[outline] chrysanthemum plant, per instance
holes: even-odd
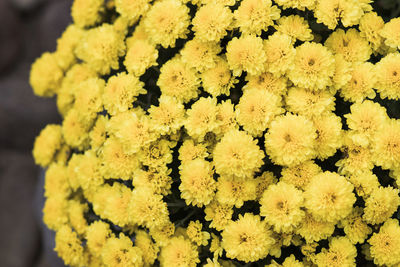
[[[368,264],[395,266],[400,265],[400,228],[398,219],[400,170],[400,122],[398,118],[400,87],[400,18],[384,21],[373,9],[369,0],[192,0],[75,0],[71,10],[73,21],[57,42],[57,51],[44,54],[33,63],[30,79],[34,92],[43,97],[56,97],[58,109],[63,118],[61,125],[48,125],[36,139],[33,152],[36,163],[46,168],[44,221],[56,234],[56,251],[66,264],[73,266],[242,266],[364,266]]]

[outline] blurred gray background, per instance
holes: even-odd
[[[42,186],[39,178],[40,170],[34,163],[31,154],[34,138],[47,123],[60,123],[54,99],[45,99],[34,96],[28,82],[30,67],[33,61],[45,51],[54,51],[56,47],[56,40],[71,21],[70,12],[72,0],[0,0],[0,267],[53,267],[64,266],[52,250],[54,246],[50,231],[44,231],[45,228],[41,221],[42,197],[41,190]]]

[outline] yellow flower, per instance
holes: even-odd
[[[186,233],[191,241],[198,246],[207,246],[208,242],[209,238],[210,240],[210,235],[209,233],[205,231],[201,231],[203,226],[200,222],[200,221],[196,220],[198,221],[191,221],[188,226],[186,230]]]
[[[378,179],[378,177],[370,171],[369,172],[365,172],[355,175],[351,175],[349,181],[354,185],[357,195],[366,199],[371,195],[371,193],[377,190],[380,185]]]
[[[261,38],[255,36],[249,35],[247,36],[242,36],[239,38],[235,37],[227,44],[226,53],[227,60],[231,70],[233,71],[233,75],[237,76],[241,75],[243,71],[247,72],[252,75],[257,75],[262,73],[265,68],[264,64],[267,58],[265,52],[263,48],[263,43]]]
[[[280,180],[286,183],[291,184],[292,184],[298,188],[305,190],[306,187],[312,178],[318,174],[322,172],[321,168],[316,164],[312,161],[306,161],[302,163],[289,167],[285,167],[282,169],[281,176]]]
[[[59,89],[62,80],[64,76],[63,70],[60,67],[57,62],[57,57],[55,53],[44,53],[32,64],[29,81],[34,93],[39,96],[46,97],[52,97]]]
[[[280,182],[278,184],[269,186],[259,201],[261,205],[260,210],[260,215],[264,217],[267,223],[273,226],[274,231],[281,233],[288,233],[294,230],[304,218],[304,212],[301,208],[303,205],[303,200],[302,191],[296,189],[293,185]]]
[[[163,65],[160,70],[160,75],[157,84],[160,88],[162,94],[174,97],[179,101],[186,103],[197,96],[199,92],[198,88],[200,84],[200,80],[195,70],[190,68],[182,62],[181,58],[176,57]]]
[[[377,81],[376,88],[380,94],[382,98],[385,98],[397,100],[400,98],[400,53],[396,52],[397,53],[391,53],[382,58],[380,62],[376,64],[377,77],[380,77]]]
[[[365,39],[361,37],[360,32],[352,28],[346,31],[339,29],[333,32],[328,38],[325,43],[325,46],[332,50],[336,54],[342,54],[345,60],[352,62],[362,62],[367,61],[370,57],[372,51],[368,43]]]
[[[393,266],[397,265],[400,261],[400,230],[399,221],[396,219],[388,219],[380,228],[379,232],[372,235],[368,242],[371,246],[370,248],[370,252],[375,264],[380,265]]]
[[[130,238],[122,233],[118,237],[111,237],[107,239],[102,250],[102,258],[105,265],[109,267],[136,267],[143,266],[142,257],[142,251],[138,247],[134,247]]]
[[[78,84],[75,88],[75,100],[73,108],[79,113],[91,118],[95,118],[99,112],[103,111],[103,100],[102,95],[104,90],[105,84],[105,80],[98,78],[90,78]]]
[[[217,58],[217,54],[220,54],[221,49],[218,43],[209,41],[203,41],[198,38],[194,38],[186,43],[184,47],[180,52],[181,56],[182,56],[182,60],[188,67],[196,69],[199,72],[204,72],[204,71],[214,67],[216,63]]]
[[[335,57],[335,72],[333,78],[333,88],[329,88],[336,93],[335,91],[342,88],[343,87],[349,82],[352,77],[353,65],[352,63],[345,60],[342,54],[336,54]]]
[[[86,32],[82,41],[78,45],[75,51],[78,58],[87,63],[92,69],[101,74],[109,74],[112,69],[119,69],[119,57],[125,55],[126,49],[124,41],[124,36],[116,31],[112,25],[108,24],[102,24],[101,26],[91,29]]]
[[[232,130],[224,135],[220,142],[216,146],[213,153],[213,159],[215,166],[216,172],[221,175],[228,175],[240,177],[246,177],[250,176],[261,167],[263,163],[264,153],[259,147],[256,140],[255,140],[249,135],[242,131],[236,130]]]
[[[395,189],[390,186],[384,187],[375,188],[365,202],[365,207],[364,211],[363,218],[367,223],[372,224],[379,224],[384,222],[388,220],[398,208],[400,204],[399,189]]]
[[[158,51],[155,46],[151,44],[146,40],[136,40],[130,44],[127,44],[128,49],[123,63],[126,68],[128,72],[138,77],[144,74],[149,67],[153,66],[158,65],[157,61],[158,55]]]
[[[87,230],[85,234],[85,237],[87,241],[87,247],[90,251],[94,255],[97,257],[101,257],[101,252],[108,238],[113,237],[114,237],[114,235],[111,230],[109,224],[104,222],[100,220],[99,220],[90,224],[87,228]]]
[[[139,169],[137,169],[134,174],[132,180],[132,185],[137,188],[142,187],[149,189],[156,194],[167,195],[171,193],[172,178],[170,177],[171,169],[163,168],[150,168],[146,171]]]
[[[206,41],[218,41],[226,35],[226,31],[230,30],[232,22],[233,16],[229,8],[225,6],[219,1],[217,2],[211,2],[204,5],[199,8],[196,13],[192,21],[193,29],[195,36],[201,40]]]
[[[93,150],[96,151],[100,150],[106,140],[106,126],[108,122],[108,118],[104,116],[98,116],[96,121],[92,129],[89,134],[90,140],[90,145]]]
[[[335,229],[335,223],[333,222],[320,221],[314,218],[310,212],[306,212],[303,220],[299,226],[296,230],[297,234],[304,238],[307,244],[312,244],[312,242],[317,242],[332,236]]]
[[[184,125],[187,132],[190,137],[199,141],[203,141],[205,135],[209,132],[213,132],[218,125],[216,120],[217,108],[217,99],[209,97],[207,98],[202,97],[193,104],[190,109],[187,110],[187,118]]]
[[[68,183],[67,168],[63,164],[57,163],[52,163],[46,171],[45,176],[44,193],[45,197],[60,196],[67,198],[71,194],[71,189]]]
[[[342,128],[341,118],[332,113],[327,113],[327,114],[318,118],[314,118],[313,123],[316,129],[317,134],[316,143],[316,149],[315,149],[317,157],[322,160],[334,155],[338,149],[342,146],[343,133]]]
[[[55,53],[57,62],[60,67],[65,71],[69,69],[73,65],[75,65],[76,61],[76,57],[74,51],[77,45],[78,45],[84,34],[84,30],[83,30],[75,25],[69,25],[65,31],[59,39],[57,39],[57,49]]]
[[[392,18],[388,23],[384,24],[383,28],[381,29],[380,34],[384,39],[384,43],[388,46],[395,49],[400,49],[400,34],[398,28],[399,30],[400,24],[400,18]]]
[[[347,237],[354,244],[360,243],[361,245],[365,241],[369,234],[371,234],[372,230],[362,218],[363,209],[360,207],[355,207],[351,213],[344,219],[340,222],[339,226],[344,229],[344,231]]]
[[[225,58],[219,56],[215,61],[215,66],[204,71],[201,76],[202,85],[205,91],[209,93],[214,97],[216,97],[222,94],[226,95],[230,95],[230,90],[238,81],[232,74],[229,68],[229,66]]]
[[[163,202],[162,195],[155,194],[148,189],[142,188],[137,189],[133,189],[131,199],[129,205],[129,216],[131,221],[138,224],[148,228],[158,227],[163,225],[169,222],[169,213],[167,207],[167,203]]]
[[[274,239],[272,237],[272,232],[266,228],[265,221],[261,221],[260,216],[249,213],[245,213],[244,216],[240,215],[238,220],[230,222],[225,228],[222,233],[222,247],[225,249],[227,258],[236,259],[246,262],[256,261],[267,256],[271,247],[274,243]]]
[[[232,104],[230,99],[229,99],[225,101],[223,101],[217,105],[218,111],[216,118],[218,123],[218,127],[214,132],[218,133],[217,139],[218,137],[218,140],[228,132],[232,130],[237,130],[239,127],[235,118],[235,113],[233,104]]]
[[[364,14],[364,16],[360,19],[359,28],[361,37],[365,38],[369,42],[372,49],[375,52],[379,51],[381,46],[382,46],[383,40],[383,39],[380,34],[381,30],[384,26],[385,25],[383,19],[375,12],[369,12]]]
[[[294,58],[294,63],[292,67],[288,72],[289,79],[297,86],[307,88],[313,90],[323,90],[328,86],[332,85],[332,76],[334,75],[335,67],[335,60],[331,52],[325,47],[322,44],[306,42],[296,48],[296,54]]]
[[[254,200],[256,199],[256,189],[257,183],[255,179],[246,179],[244,178],[240,179],[233,177],[222,176],[218,178],[217,187],[217,192],[215,198],[218,202],[224,205],[234,206],[238,208],[242,207],[245,201]]]
[[[204,210],[205,214],[204,220],[205,219],[207,221],[211,221],[209,227],[214,228],[219,231],[223,230],[225,227],[231,220],[233,213],[233,206],[231,205],[226,204],[222,204],[215,200],[214,200],[207,205],[206,205]],[[212,242],[211,245],[212,247]]]
[[[212,165],[208,162],[202,159],[195,159],[181,165],[180,175],[181,183],[179,187],[181,192],[181,196],[185,201],[187,205],[192,205],[196,206],[201,207],[210,203],[214,196],[216,188],[216,183],[213,177]]]
[[[346,217],[351,211],[356,198],[352,192],[354,188],[352,184],[346,180],[346,178],[336,173],[329,172],[321,173],[313,177],[306,188],[304,195],[306,209],[318,220],[330,222],[335,222]]]
[[[259,201],[263,195],[264,192],[269,186],[277,183],[277,179],[272,172],[266,171],[259,176],[255,178],[256,186],[256,197],[257,201]]]
[[[304,41],[311,41],[315,38],[314,37],[310,28],[309,27],[308,23],[303,17],[296,15],[292,15],[288,16],[284,16],[282,17],[277,21],[277,25],[275,27],[277,31],[288,35],[291,37],[293,42],[297,40]]]
[[[89,146],[89,131],[94,119],[88,119],[85,114],[80,113],[75,109],[71,109],[66,116],[63,121],[62,126],[62,133],[66,143],[70,146],[79,150],[83,150]]]
[[[382,129],[385,124],[390,120],[386,113],[386,109],[379,104],[368,100],[361,103],[355,103],[350,107],[351,113],[343,115],[346,119],[347,124],[349,128],[364,137],[368,140],[368,142],[372,141],[376,133]]]
[[[280,165],[291,166],[296,165],[304,161],[311,159],[315,156],[315,146],[316,130],[312,122],[304,117],[288,113],[288,114],[277,117],[271,124],[269,130],[265,136],[265,150],[273,162]]]
[[[80,266],[85,265],[88,259],[86,254],[84,253],[84,249],[81,244],[83,240],[80,240],[75,232],[68,226],[64,225],[56,232],[55,241],[56,244],[54,249],[57,253],[59,257],[63,259],[64,263],[69,265],[76,266]]]
[[[44,128],[36,138],[34,143],[33,154],[34,159],[36,164],[38,164],[44,167],[48,166],[54,159],[56,153],[61,147],[63,143],[63,139],[61,127],[58,125],[53,124],[49,124]]]
[[[281,107],[281,101],[279,97],[264,90],[254,89],[247,89],[244,93],[240,99],[239,103],[236,107],[236,119],[239,125],[243,126],[244,130],[255,137],[260,137],[268,127],[273,119],[284,111]]]
[[[146,266],[152,266],[154,263],[157,257],[159,251],[159,247],[153,242],[149,234],[142,230],[140,230],[135,233],[135,246],[136,246],[142,251],[142,255],[143,263]]]
[[[187,7],[178,0],[162,0],[153,4],[144,19],[144,27],[149,36],[149,37],[154,44],[161,44],[164,48],[175,47],[175,41],[179,38],[186,38],[187,33],[189,32],[188,28],[190,19],[189,14],[189,8]]]
[[[166,246],[162,247],[160,257],[160,262],[161,266],[166,267],[170,266],[183,267],[195,267],[199,263],[198,252],[195,245],[194,245],[188,240],[181,236],[179,237],[172,237]]]
[[[335,98],[333,94],[326,90],[316,91],[295,87],[291,87],[288,91],[285,100],[287,110],[292,112],[306,117],[311,119],[322,116],[329,113],[335,109]]]
[[[269,26],[273,25],[275,20],[279,19],[280,15],[280,11],[278,7],[272,4],[271,0],[243,0],[238,8],[234,13],[235,22],[234,23],[235,27],[239,27],[241,32],[244,34],[253,34],[260,35],[262,31],[267,31]]]
[[[80,186],[84,191],[92,189],[104,183],[104,178],[101,172],[101,167],[102,163],[95,153],[91,150],[87,150],[80,158],[79,164],[75,168],[77,175],[77,180]]]
[[[385,169],[392,169],[400,167],[400,121],[398,120],[392,119],[384,124],[381,130],[377,132],[374,137],[374,141],[373,150],[375,163]]]
[[[103,165],[101,169],[102,173],[105,178],[119,178],[125,180],[131,179],[133,173],[139,165],[139,162],[136,155],[129,155],[124,152],[123,146],[117,139],[113,138],[108,138],[105,142],[102,150],[100,155],[100,159]]]
[[[371,99],[375,98],[376,94],[374,90],[375,84],[378,78],[375,74],[375,66],[368,62],[364,63],[356,64],[353,69],[352,74],[351,72],[352,77],[348,83],[341,88],[340,92],[341,96],[343,96],[345,100],[355,102],[362,102],[366,97]]]
[[[69,221],[73,229],[80,235],[84,235],[88,226],[87,223],[85,216],[89,209],[88,205],[85,203],[80,203],[80,201],[73,199],[69,201],[68,202],[68,211]]]
[[[291,8],[299,9],[304,11],[305,9],[306,8],[310,10],[313,10],[315,6],[315,0],[276,0],[276,3],[279,5],[283,6],[284,9]]]
[[[180,168],[189,162],[196,159],[204,159],[208,156],[207,149],[205,145],[201,143],[195,143],[194,140],[190,139],[186,139],[183,143],[181,147],[179,149],[179,159],[181,162]]]
[[[281,32],[277,32],[272,35],[266,40],[264,42],[264,49],[267,57],[266,62],[266,70],[272,73],[277,76],[284,75],[291,67],[295,54],[296,50],[293,46],[292,38],[288,35],[280,33]]]
[[[116,10],[121,16],[122,17],[126,18],[131,22],[129,23],[134,23],[138,20],[140,16],[146,13],[150,6],[149,4],[150,0],[137,0],[133,1],[125,0],[116,0],[115,2],[115,6]]]
[[[343,136],[343,146],[341,149],[343,153],[343,157],[334,164],[339,167],[339,173],[344,175],[355,174],[359,174],[373,169],[374,163],[372,157],[372,153],[371,149],[367,146],[368,144],[364,138],[359,138],[359,136],[350,131],[351,132],[345,132]]]
[[[333,237],[329,243],[329,249],[323,248],[321,252],[317,254],[315,258],[315,262],[317,266],[328,266],[326,267],[342,266],[355,267],[356,265],[355,259],[357,255],[357,249],[350,241],[347,237]]]
[[[258,89],[265,90],[269,92],[278,96],[282,96],[286,94],[287,86],[287,78],[283,76],[282,77],[278,77],[269,72],[265,72],[258,75],[249,75],[251,74],[246,75],[246,81],[248,81],[248,83],[243,87],[243,91],[245,91],[252,88]]]
[[[46,198],[43,209],[43,220],[49,229],[57,231],[61,227],[67,224],[69,220],[67,211],[68,205],[68,201],[65,195],[54,195],[54,196]]]

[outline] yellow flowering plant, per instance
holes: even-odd
[[[44,223],[56,233],[55,252],[70,266],[305,266],[400,266],[400,260],[400,51],[400,18],[382,19],[371,0],[74,0],[71,11],[73,22],[58,40],[56,51],[45,53],[32,64],[30,80],[34,93],[43,97],[55,97],[63,123],[46,126],[36,138],[32,152],[36,163],[46,169],[45,184]]]

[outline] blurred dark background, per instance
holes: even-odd
[[[31,63],[45,51],[54,51],[56,47],[56,40],[71,21],[70,12],[72,0],[0,0],[0,267],[44,267],[63,266],[52,250],[53,237],[50,232],[46,231],[41,220],[42,197],[41,192],[40,169],[34,164],[31,154],[34,138],[47,123],[60,123],[54,99],[45,99],[34,96],[29,83],[29,72]]]
[[[70,12],[72,0],[0,0],[0,267],[57,267],[63,265],[52,250],[54,243],[52,233],[47,231],[41,220],[43,178],[39,167],[35,166],[31,154],[34,139],[46,124],[60,122],[54,99],[45,99],[34,96],[29,84],[29,72],[31,63],[45,51],[54,51],[56,47],[56,40],[71,21]],[[373,2],[374,8],[387,21],[391,18],[400,16],[400,0],[381,0]]]

